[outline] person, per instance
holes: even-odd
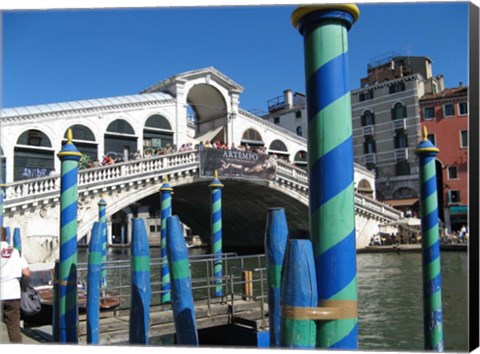
[[[6,229],[2,227],[1,232],[0,253],[1,257],[0,280],[0,297],[2,308],[3,321],[6,325],[10,342],[15,343],[22,343],[22,337],[20,329],[20,303],[21,291],[19,279],[23,276],[30,277],[31,272],[25,259],[20,255],[19,251],[10,246],[6,241]]]

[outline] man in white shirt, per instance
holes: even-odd
[[[3,226],[1,230],[0,255],[1,264],[0,273],[0,297],[2,308],[3,321],[6,324],[10,342],[15,343],[22,343],[22,336],[20,330],[20,296],[21,292],[19,279],[23,276],[29,277],[31,273],[27,263],[17,250],[10,246],[6,241],[6,230]]]

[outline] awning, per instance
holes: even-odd
[[[203,141],[201,142],[211,141],[217,136],[224,127],[222,126],[220,126],[203,134],[203,135],[195,137],[195,140],[198,142]]]
[[[392,206],[393,207],[400,207],[413,206],[418,203],[419,199],[417,198],[407,198],[405,199],[400,199],[384,200],[383,202]]]
[[[451,206],[449,209],[451,215],[458,214],[468,214],[468,206]]]

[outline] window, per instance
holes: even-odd
[[[398,161],[396,164],[396,175],[399,176],[410,175],[410,165],[407,160],[401,160],[403,161]]]
[[[435,117],[435,112],[434,107],[425,107],[424,110],[424,119],[427,120],[434,119]]]
[[[274,117],[274,124],[279,124],[280,122],[280,117]]]
[[[459,115],[462,116],[464,116],[468,114],[468,106],[467,102],[462,102],[458,104]]]
[[[364,146],[364,154],[375,153],[376,151],[376,143],[374,139],[371,137],[369,137],[365,139]]]
[[[150,232],[155,232],[155,225],[150,225],[149,230],[150,228]]]
[[[296,111],[295,114],[296,119],[297,118],[301,118],[302,116],[302,112],[300,111]]]
[[[445,117],[449,117],[454,116],[454,105],[452,104],[445,104],[443,107],[444,118]]]
[[[389,94],[392,94],[400,92],[405,91],[405,84],[404,82],[400,82],[389,86]]]
[[[399,131],[395,136],[394,141],[394,145],[395,149],[407,148],[408,146],[408,137],[403,131]]]
[[[374,97],[373,90],[371,89],[367,91],[363,91],[359,96],[359,102],[371,99],[375,98]]]
[[[448,179],[458,179],[458,171],[457,166],[449,166],[448,169]]]
[[[361,122],[362,126],[374,125],[375,123],[375,119],[374,112],[373,114],[370,110],[366,110],[368,111],[365,111],[361,118]]]
[[[429,139],[430,141],[434,146],[435,144],[435,134],[431,133],[433,134],[428,134],[427,137],[428,141]]]
[[[468,146],[468,131],[466,130],[462,130],[460,133],[461,137],[460,138],[460,147],[463,148],[467,148]]]
[[[296,130],[296,134],[301,137],[303,136],[303,131],[301,126],[297,126]]]
[[[406,118],[407,114],[406,110],[406,106],[405,106],[401,103],[396,103],[391,111],[392,116],[392,120],[401,119]]]
[[[448,203],[452,204],[461,202],[460,201],[460,191],[456,190],[452,190],[448,191]]]

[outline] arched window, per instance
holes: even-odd
[[[365,111],[361,118],[361,125],[363,126],[374,125],[375,123],[375,117],[373,112],[369,110]]]
[[[307,152],[302,150],[296,153],[294,157],[294,164],[299,167],[303,168],[307,168],[308,161],[307,158]]]
[[[275,154],[280,157],[286,160],[290,159],[289,158],[289,155],[288,150],[285,144],[281,141],[277,139],[272,142],[269,147],[269,154]]]
[[[119,162],[133,158],[133,156],[137,150],[137,138],[131,125],[126,121],[122,119],[117,119],[109,124],[105,133],[104,140],[104,154],[109,155],[116,159],[117,162]]]
[[[399,102],[397,102],[394,106],[391,111],[392,116],[392,120],[401,119],[406,118],[407,116],[406,106]]]
[[[149,151],[155,153],[159,149],[167,146],[168,144],[173,147],[173,139],[174,133],[169,122],[165,117],[161,115],[156,114],[149,117],[146,122],[143,132],[143,139],[144,137],[143,145],[144,155]]]
[[[394,139],[394,145],[395,149],[407,148],[408,146],[408,137],[403,130],[401,130],[397,132]]]
[[[254,129],[248,129],[243,133],[241,141],[242,146],[243,145],[258,146],[264,146],[264,143],[262,138],[259,132]]]
[[[297,126],[296,131],[297,136],[303,137],[303,131],[301,126]]]
[[[54,168],[54,150],[48,136],[39,130],[31,129],[21,134],[17,141],[14,151],[14,179],[15,181],[33,178],[46,177]]]
[[[95,140],[95,137],[93,133],[88,127],[78,124],[69,127],[71,128],[73,137],[72,142],[76,147],[83,155],[80,161],[80,168],[84,168],[87,167],[97,159],[98,159],[98,145]],[[68,128],[63,137],[62,145],[67,142],[67,138]]]
[[[368,181],[364,179],[362,179],[358,184],[357,191],[362,194],[372,197],[373,195],[373,189]]]
[[[0,184],[6,182],[6,158],[4,154],[3,148],[0,145]]]
[[[371,136],[369,136],[365,138],[364,147],[364,154],[376,153],[376,143],[373,137]]]

